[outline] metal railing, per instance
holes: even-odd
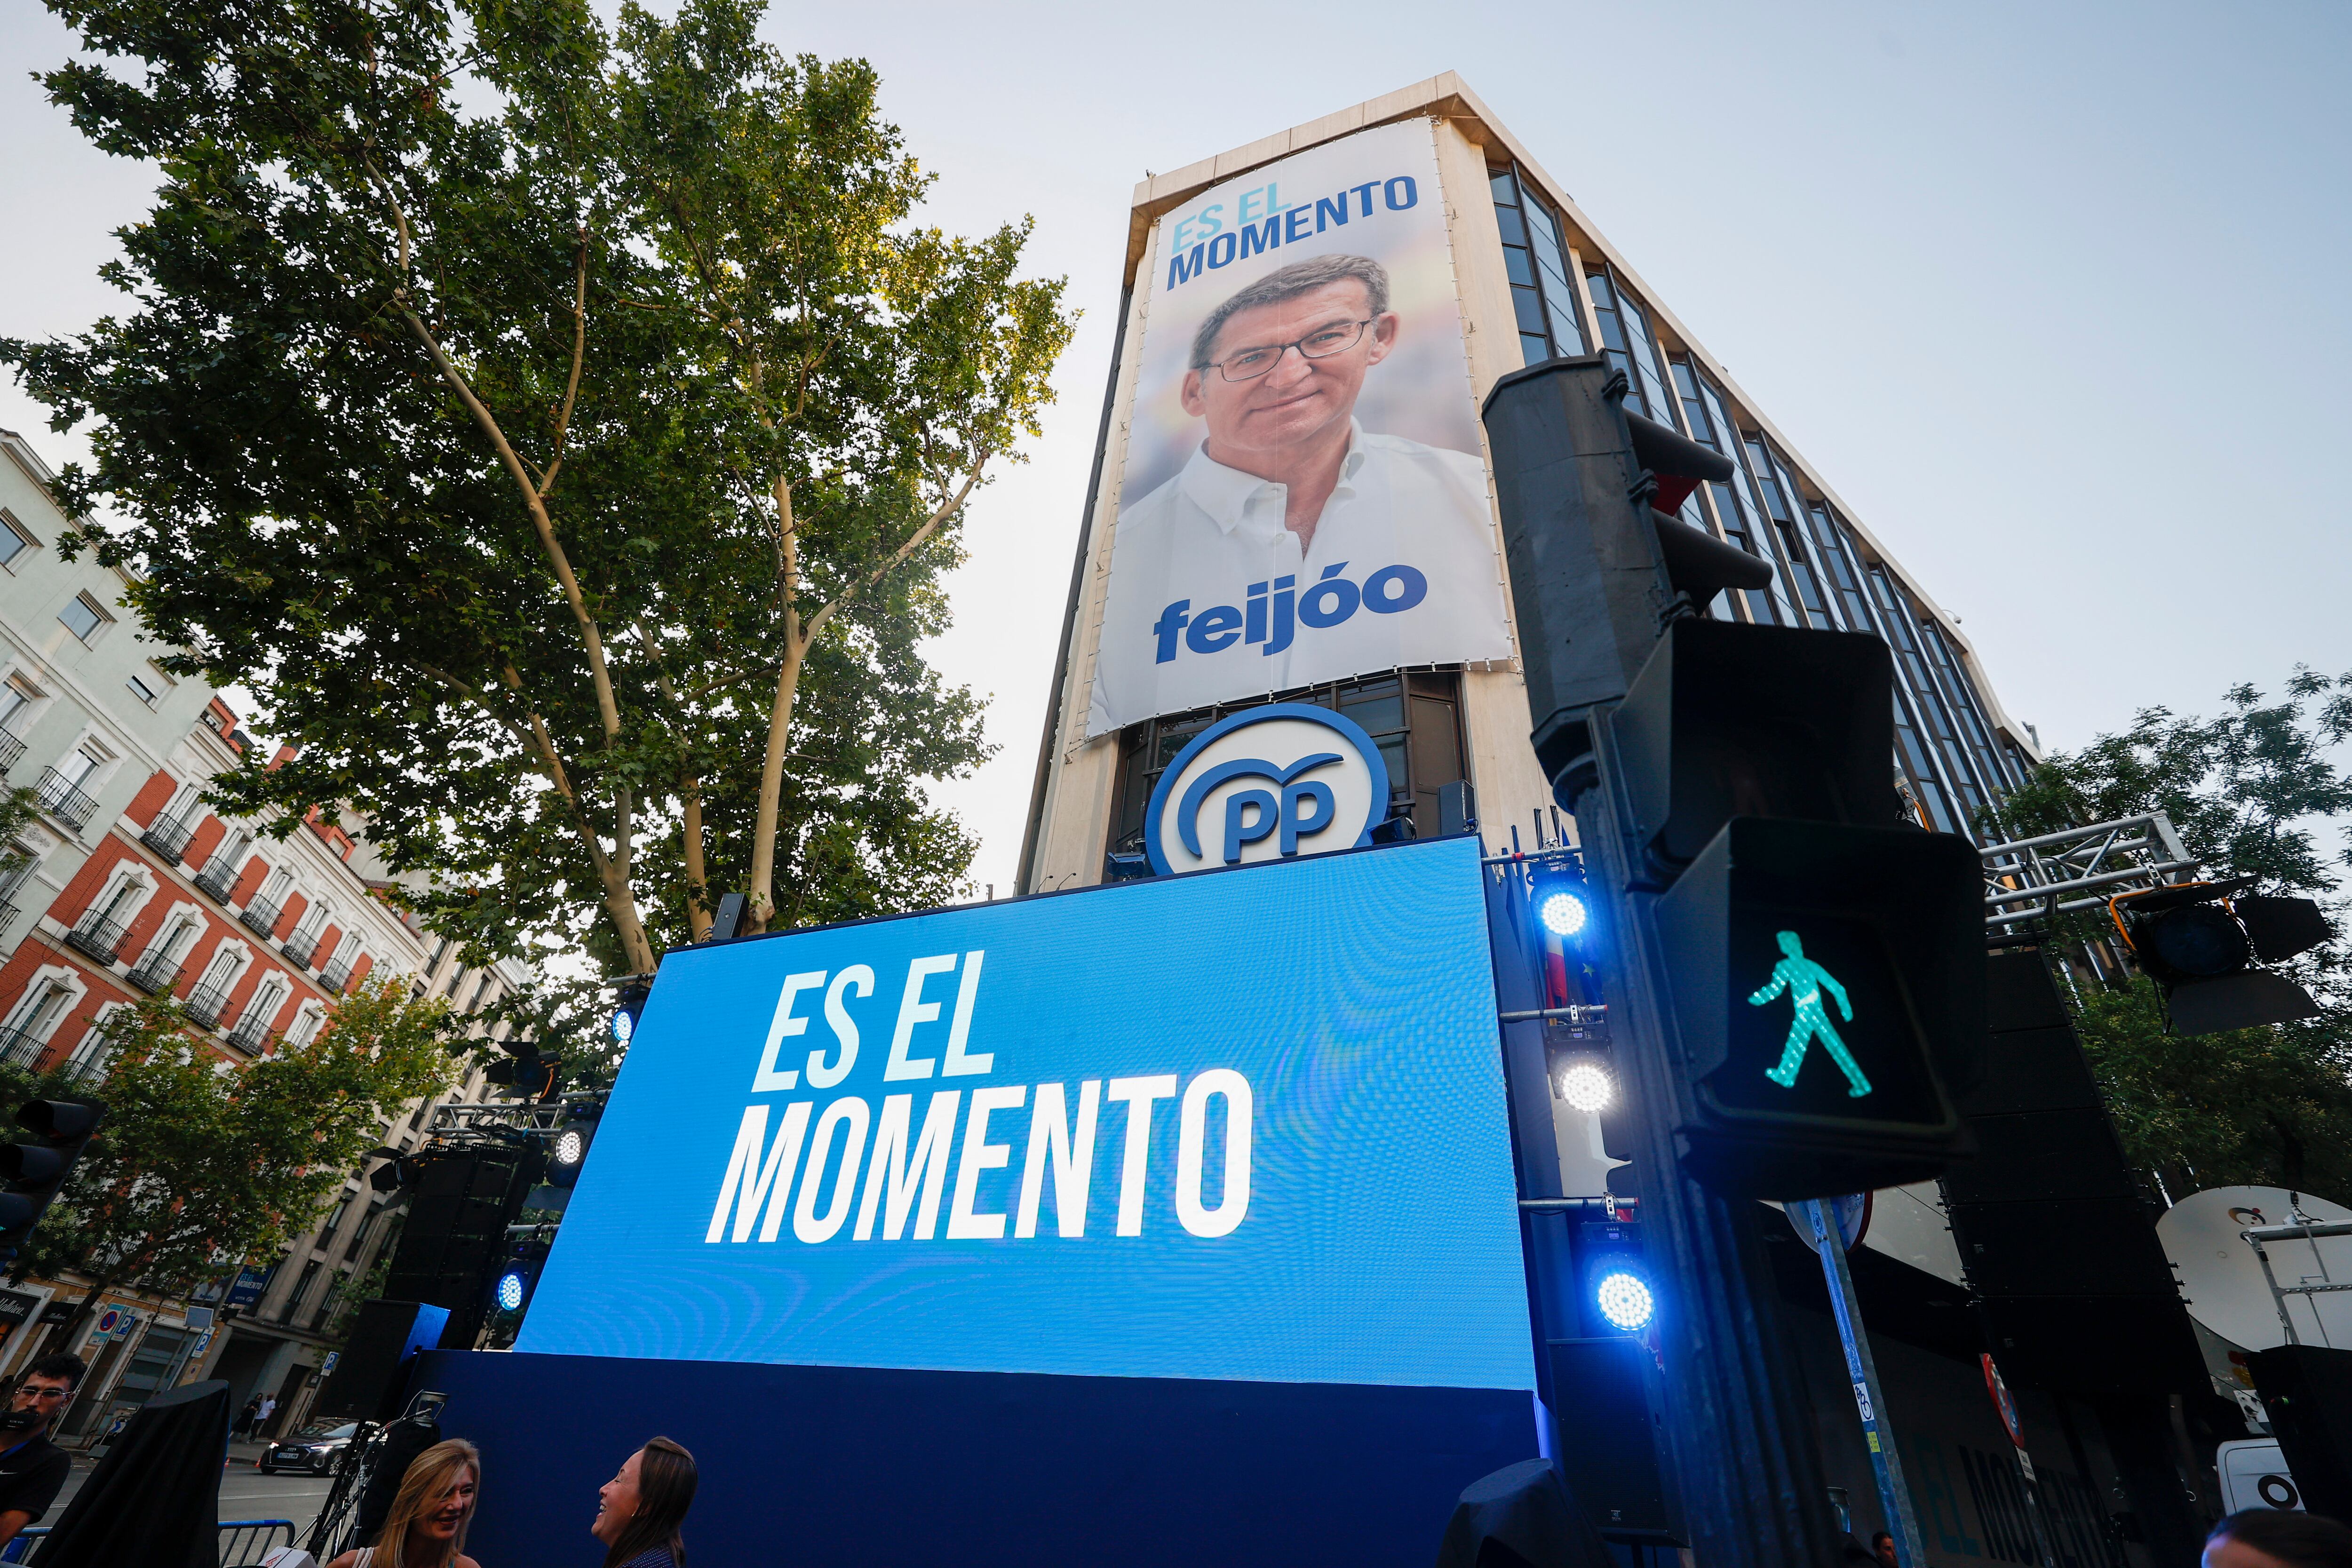
[[[327,990],[339,994],[343,993],[349,985],[354,965],[351,959],[338,958],[330,963],[320,977],[321,985]],[[5,921],[0,921],[0,931],[5,931]]]
[[[111,964],[126,932],[125,922],[101,918],[94,918],[87,913],[66,935],[67,942],[103,964]]]
[[[260,997],[247,1005],[228,1037],[230,1044],[249,1051],[259,1051],[268,1039],[270,1021],[284,997],[271,996],[265,1006]]]
[[[281,912],[281,905],[257,900],[247,906],[237,916],[240,922],[266,939],[269,936]]]
[[[217,901],[226,903],[236,880],[236,868],[231,856],[224,854],[215,856],[201,871],[194,881],[198,889]]]
[[[0,728],[0,773],[4,773],[14,766],[25,754],[27,742],[10,731]]]
[[[0,900],[0,935],[4,935],[19,911],[19,908],[11,901]]]
[[[218,1521],[218,1568],[256,1568],[273,1550],[296,1543],[295,1522],[289,1519],[257,1519]],[[38,1563],[40,1548],[51,1532],[52,1526],[31,1526],[21,1531],[0,1553],[0,1563]]]
[[[142,842],[166,858],[170,863],[176,864],[193,837],[198,818],[159,816],[142,834]]]
[[[151,952],[130,972],[129,978],[131,984],[151,995],[168,991],[176,982],[184,966],[182,960],[165,953],[159,949]]]
[[[47,1042],[34,1033],[31,1027],[20,1025],[0,1028],[0,1063],[28,1065],[39,1058]]]
[[[299,967],[307,967],[317,952],[321,933],[320,930],[302,930],[297,929],[281,947],[281,952],[286,958]]]
[[[37,795],[42,805],[59,820],[77,832],[86,825],[97,809],[97,802],[75,784],[67,780],[55,768],[44,768],[37,783]]]
[[[1988,926],[2019,922],[2041,915],[2100,908],[2134,886],[2151,887],[2179,879],[2197,869],[2165,813],[2152,813],[1984,847],[1982,851]]]
[[[184,1009],[189,1017],[200,1025],[209,1027],[217,1026],[227,999],[227,985],[199,985],[184,1003]]]

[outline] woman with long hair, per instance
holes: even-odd
[[[478,1498],[481,1457],[471,1443],[450,1438],[425,1449],[408,1466],[374,1546],[341,1553],[327,1568],[479,1568],[461,1549]]]
[[[680,1528],[696,1493],[698,1472],[694,1458],[684,1447],[667,1437],[654,1436],[623,1464],[618,1474],[600,1489],[600,1505],[591,1532],[606,1546],[604,1568],[683,1568],[686,1553]]]

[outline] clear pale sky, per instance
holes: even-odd
[[[2337,4],[1893,6],[1491,5],[955,5],[866,0],[856,5],[779,4],[765,33],[791,50],[871,58],[912,150],[940,176],[930,219],[966,231],[1034,213],[1035,270],[1065,275],[1085,312],[1044,442],[975,506],[940,665],[986,694],[998,756],[978,777],[939,791],[982,837],[973,880],[1011,890],[1108,362],[1133,182],[1449,68],[1459,72],[1967,632],[2007,708],[2054,747],[2076,746],[2154,703],[2206,712],[2239,680],[2274,689],[2297,663],[2352,669],[2352,571],[2343,543],[2351,349],[2352,7]],[[64,58],[68,35],[31,0],[0,0],[0,333],[69,332],[119,304],[93,275],[152,182],[84,147],[25,75]],[[0,417],[57,462],[79,451],[15,385],[0,385]]]

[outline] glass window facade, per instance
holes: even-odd
[[[1665,363],[1643,307],[1622,287],[1613,271],[1604,264],[1588,268],[1587,282],[1610,363],[1627,374],[1630,386],[1627,407],[1669,427],[1682,428],[1666,393]]]
[[[1503,243],[1524,363],[1533,364],[1548,358],[1580,355],[1587,353],[1580,307],[1558,219],[1546,203],[1523,185],[1512,169],[1491,171],[1490,183]]]

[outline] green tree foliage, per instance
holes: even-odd
[[[320,1032],[300,1047],[278,1047],[239,1070],[194,1039],[175,1003],[146,1000],[114,1014],[102,1079],[83,1088],[107,1106],[106,1120],[17,1263],[25,1273],[53,1278],[69,1269],[92,1280],[83,1314],[90,1314],[103,1291],[125,1284],[170,1294],[274,1256],[315,1222],[322,1207],[402,1105],[443,1091],[455,1079],[445,1001],[410,1001],[404,980],[369,981],[335,1005]]]
[[[89,52],[41,79],[97,145],[164,171],[156,203],[107,273],[135,307],[70,342],[0,343],[61,427],[93,420],[94,466],[61,476],[67,510],[121,520],[91,540],[104,557],[141,563],[132,602],[192,670],[251,689],[297,759],[215,784],[225,805],[292,823],[313,803],[354,805],[394,867],[435,874],[427,917],[487,954],[583,941],[609,972],[648,971],[664,945],[706,931],[717,889],[747,888],[758,922],[836,919],[936,901],[959,885],[973,845],[920,787],[983,757],[973,696],[943,686],[919,649],[948,619],[939,575],[959,559],[962,509],[1035,428],[1069,325],[1058,282],[1019,279],[1026,225],[965,240],[915,222],[929,181],[877,110],[871,68],[788,57],[756,42],[756,0],[691,0],[671,22],[625,5],[612,29],[582,0],[50,0]]]
[[[2331,679],[2300,668],[2276,702],[2249,685],[2227,692],[2225,711],[2210,721],[2151,708],[2122,733],[2102,736],[2078,752],[2057,754],[2000,807],[2000,827],[2015,837],[2162,810],[2209,876],[2256,874],[2264,891],[2313,895],[2327,904],[2339,934],[2347,929],[2336,873],[2352,857],[2326,844],[2326,834],[2352,810],[2352,779],[2336,759],[2352,731],[2352,674]],[[2133,1163],[2162,1172],[2178,1191],[2234,1184],[2284,1185],[2352,1204],[2352,951],[2339,939],[2287,966],[2323,1005],[2320,1018],[2277,1026],[2188,1037],[2168,1034],[2155,985],[2136,975],[2121,985],[2078,987],[2076,1023]],[[2070,931],[2078,942],[2113,934],[2079,921]]]

